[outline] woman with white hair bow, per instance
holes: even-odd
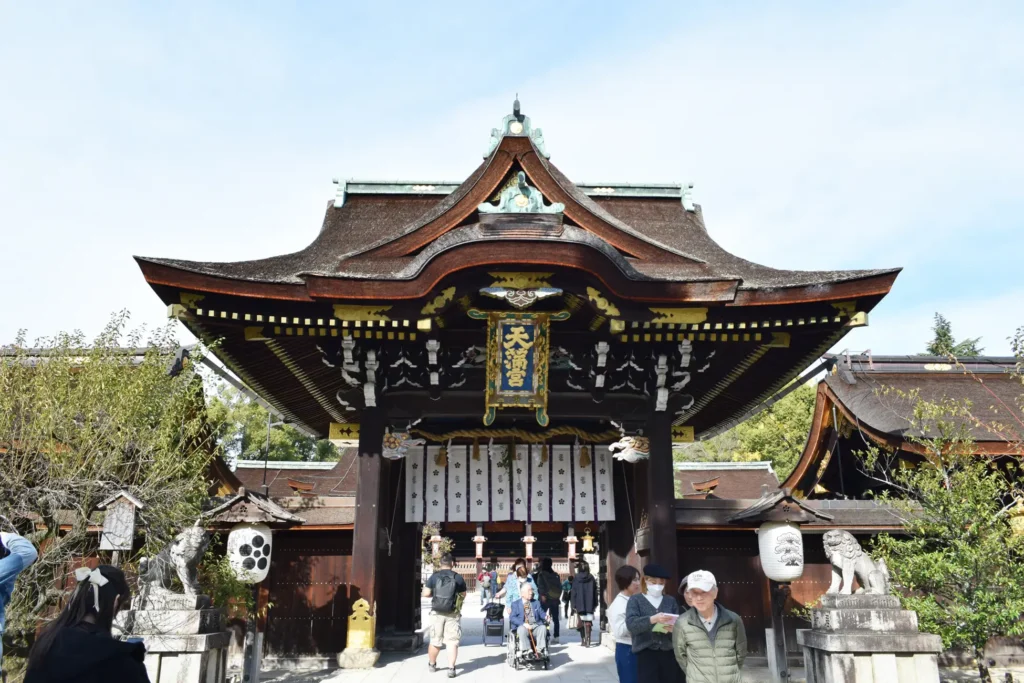
[[[150,683],[144,666],[145,648],[141,642],[123,642],[112,637],[112,628],[115,614],[130,604],[131,593],[123,572],[115,566],[101,565],[95,569],[79,568],[74,574],[78,584],[61,613],[43,629],[30,652],[25,683],[99,683],[109,681],[129,683]]]

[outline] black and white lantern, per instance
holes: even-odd
[[[801,531],[799,525],[791,522],[765,522],[757,530],[760,559],[763,571],[769,579],[779,582],[790,582],[802,576],[804,565],[804,556]]]
[[[234,526],[229,533],[227,543],[227,551],[230,564],[236,575],[242,581],[248,583],[259,583],[267,577],[270,567],[272,543],[272,531],[267,525],[258,523],[241,523]]]

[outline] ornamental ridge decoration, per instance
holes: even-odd
[[[480,213],[495,214],[523,213],[544,214],[559,214],[564,212],[564,204],[556,202],[546,206],[541,192],[527,183],[525,171],[519,171],[515,178],[515,182],[511,183],[500,193],[497,206],[486,201],[478,205],[477,209]]]
[[[551,157],[547,151],[542,129],[533,127],[530,117],[521,114],[519,99],[515,98],[513,105],[513,113],[504,117],[499,128],[492,129],[491,136],[487,149],[483,156],[485,158],[489,157],[499,145],[503,137],[507,135],[529,137],[536,149],[546,159]]]

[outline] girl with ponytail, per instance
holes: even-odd
[[[74,572],[78,583],[71,597],[59,615],[43,629],[30,651],[25,683],[99,683],[109,681],[129,683],[150,683],[144,665],[145,649],[142,643],[121,642],[112,636],[112,625],[117,612],[129,606],[131,594],[123,572],[115,566],[102,565],[93,570],[83,567]]]

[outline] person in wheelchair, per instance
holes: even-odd
[[[511,611],[509,619],[510,631],[518,635],[520,653],[532,655],[535,651],[540,656],[547,651],[547,624],[551,615],[543,608],[535,597],[532,585],[525,583],[521,588],[521,597],[511,605]]]

